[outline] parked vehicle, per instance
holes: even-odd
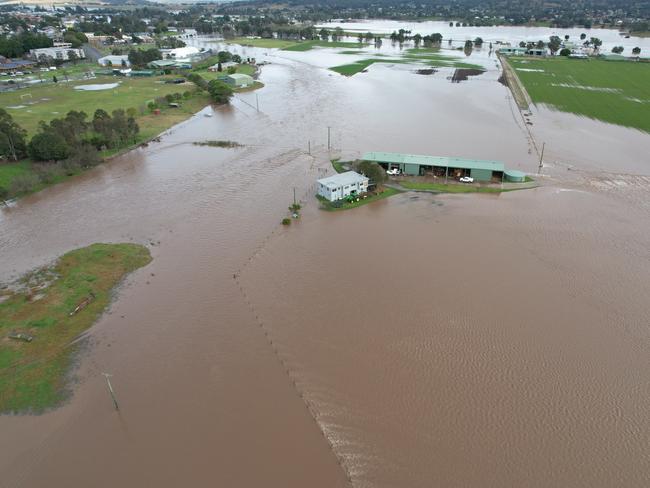
[[[390,175],[398,175],[400,174],[400,170],[398,168],[394,168],[386,171],[387,174]]]
[[[459,181],[465,183],[473,183],[474,181],[475,180],[471,177],[465,176],[460,178]]]

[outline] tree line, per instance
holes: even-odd
[[[28,191],[41,183],[49,183],[52,179],[65,174],[73,174],[84,168],[93,166],[101,162],[100,151],[124,147],[137,142],[139,127],[134,117],[135,109],[124,110],[119,108],[110,114],[102,109],[97,109],[90,120],[85,112],[72,110],[67,113],[65,117],[53,119],[48,123],[40,121],[38,132],[28,140],[27,131],[18,124],[6,110],[0,108],[0,157],[15,161],[28,157],[37,163],[34,174],[25,175],[14,180],[11,188],[0,188],[0,198],[4,199],[9,195]]]

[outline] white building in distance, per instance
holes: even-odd
[[[83,49],[79,49],[68,47],[62,47],[58,46],[56,47],[33,49],[30,50],[30,56],[35,60],[39,61],[42,56],[55,60],[68,61],[70,58],[70,52],[74,52],[79,60],[80,59],[86,58]]]
[[[353,194],[359,194],[367,192],[368,186],[369,178],[353,171],[349,171],[317,180],[318,186],[318,195],[319,195],[332,202],[346,197]]]
[[[105,67],[105,66],[120,67],[125,66],[130,67],[131,64],[128,59],[128,55],[109,55],[98,59],[98,64]]]

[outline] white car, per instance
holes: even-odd
[[[390,169],[385,172],[389,175],[398,175],[400,174],[400,170],[397,168],[393,168],[395,169]]]
[[[475,180],[471,177],[465,176],[460,178],[459,181],[465,183],[473,183],[474,181]]]

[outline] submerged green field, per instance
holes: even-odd
[[[41,269],[25,276],[20,282],[0,291],[0,400],[0,413],[17,412],[39,412],[57,405],[66,397],[67,377],[75,349],[74,340],[92,325],[103,312],[112,299],[114,289],[128,273],[146,265],[152,260],[149,251],[145,246],[126,243],[122,244],[96,244],[69,252],[60,258],[54,266]],[[31,341],[20,340],[15,334],[27,334]]]
[[[336,66],[329,69],[346,76],[352,76],[366,69],[374,63],[422,64],[428,67],[436,68],[451,67],[456,68],[479,69],[483,69],[482,66],[467,62],[464,59],[457,56],[441,54],[439,49],[419,48],[414,48],[390,57],[384,54],[376,54],[371,57],[347,64]],[[338,54],[358,54],[366,52],[355,50],[353,51],[342,51]]]
[[[594,59],[584,60],[576,60],[557,57],[550,59],[513,58],[508,60],[534,103],[548,105],[558,110],[588,117],[610,123],[639,129],[650,133],[650,63],[632,62],[614,62]]]

